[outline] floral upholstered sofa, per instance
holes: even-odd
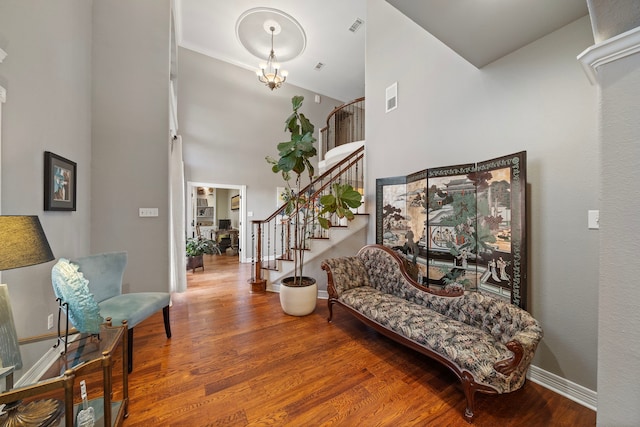
[[[476,392],[495,394],[507,393],[518,389],[524,384],[527,371],[537,346],[543,335],[542,327],[528,312],[506,301],[477,292],[449,291],[435,291],[418,284],[409,277],[400,256],[386,246],[370,245],[362,248],[356,256],[327,259],[321,265],[328,275],[329,321],[333,320],[333,305],[342,306],[362,321],[385,335],[446,365],[461,381],[467,402],[464,418],[470,423],[474,417],[474,396]]]

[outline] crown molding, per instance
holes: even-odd
[[[591,84],[598,84],[598,68],[604,65],[635,54],[640,52],[640,27],[637,27],[588,48],[577,57],[581,64]]]

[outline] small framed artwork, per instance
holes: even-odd
[[[231,197],[231,210],[239,210],[240,208],[240,195],[236,195]]]
[[[44,211],[76,211],[76,206],[77,166],[75,162],[69,160],[48,151],[44,153]]]

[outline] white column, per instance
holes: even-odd
[[[592,46],[579,56],[591,81],[599,86],[599,120],[601,161],[600,228],[598,359],[597,388],[598,397],[597,424],[601,426],[631,426],[640,423],[640,389],[637,378],[640,367],[640,287],[638,283],[640,268],[637,258],[640,253],[640,198],[638,188],[640,184],[640,86],[640,26]]]

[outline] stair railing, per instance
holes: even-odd
[[[361,97],[337,107],[328,115],[326,127],[320,129],[320,158],[325,159],[326,153],[332,149],[345,144],[353,142],[361,141],[365,139],[365,98]]]
[[[252,220],[251,244],[252,248],[251,258],[252,262],[251,277],[252,291],[257,292],[264,291],[266,283],[264,276],[264,270],[277,270],[278,265],[281,260],[292,260],[292,243],[298,241],[297,236],[301,233],[308,233],[308,239],[327,239],[329,230],[321,227],[318,221],[317,214],[318,210],[315,210],[307,224],[306,230],[302,228],[302,221],[292,221],[285,214],[286,204],[283,204],[265,220]],[[308,195],[312,206],[318,206],[318,202],[322,196],[331,192],[331,188],[334,183],[349,184],[364,196],[364,147],[360,147],[344,159],[316,178],[300,192]],[[328,218],[333,227],[346,226],[346,220],[341,220],[334,215]],[[357,214],[364,212],[364,205],[353,211]]]

